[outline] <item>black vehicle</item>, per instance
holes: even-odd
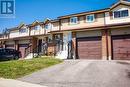
[[[12,49],[6,49],[8,48],[3,49],[5,48],[0,48],[0,61],[12,60],[16,60],[20,58],[20,52],[16,50]]]

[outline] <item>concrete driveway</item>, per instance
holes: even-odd
[[[48,86],[43,86],[36,84],[29,83],[16,80],[10,79],[6,79],[0,78],[0,87],[46,87]]]
[[[51,67],[47,69],[41,70],[37,72],[19,79],[17,79],[23,81],[27,82],[34,83],[42,85],[49,87],[130,87],[130,63],[124,61],[120,62],[121,61],[94,61],[82,60],[78,60],[72,61],[74,60],[67,60],[69,61],[64,61],[64,62],[58,65]]]

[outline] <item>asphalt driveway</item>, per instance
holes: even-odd
[[[54,66],[47,69],[41,70],[37,72],[19,79],[17,80],[19,80],[32,83],[43,85],[49,87],[130,87],[130,63],[123,61],[122,62],[118,61],[92,61],[82,60],[78,60],[72,61],[74,60],[68,60],[70,61],[65,61],[62,63]]]

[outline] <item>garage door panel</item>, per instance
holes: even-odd
[[[121,36],[112,36],[113,48],[113,59],[118,60],[130,60],[130,35],[123,35]]]
[[[77,39],[78,49],[78,55],[80,59],[101,59],[101,37],[88,37],[84,38],[79,38]]]
[[[5,47],[10,49],[14,49],[14,44],[7,44],[9,45],[5,45]]]
[[[89,49],[85,49],[84,47],[83,49],[82,48],[77,51],[83,52],[82,53],[99,53],[98,51],[102,51],[96,48],[94,49],[89,48]],[[100,53],[102,53],[100,52]]]

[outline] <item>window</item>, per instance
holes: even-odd
[[[51,24],[50,23],[45,25],[45,29],[51,29]]]
[[[22,33],[26,33],[27,31],[27,29],[25,28],[23,28],[19,30],[21,34]]]
[[[78,18],[77,17],[74,17],[70,18],[70,23],[73,24],[77,24],[78,20]]]
[[[40,27],[42,26],[38,25],[33,28],[36,30],[38,30],[42,28]]]
[[[95,16],[93,15],[87,15],[86,18],[86,22],[94,22],[95,20]]]
[[[60,40],[60,35],[58,34],[59,35],[55,35],[55,40]]]
[[[48,37],[48,43],[51,43],[52,41],[52,36],[50,34]]]
[[[114,13],[114,18],[115,18],[128,17],[129,15],[128,10],[123,10],[119,11],[114,11],[114,12],[113,15]]]

